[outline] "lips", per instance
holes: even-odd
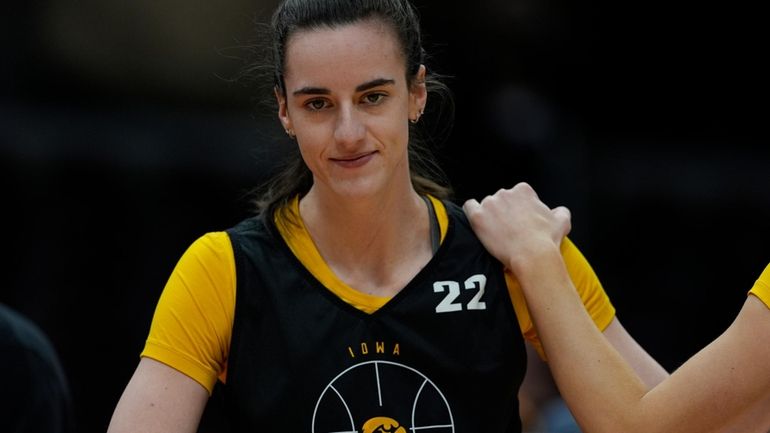
[[[363,166],[371,160],[378,151],[373,151],[364,153],[347,156],[339,158],[329,158],[333,163],[344,168],[355,168]]]

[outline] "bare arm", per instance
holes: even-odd
[[[195,433],[209,396],[207,390],[197,382],[180,372],[164,364],[149,358],[142,358],[135,372],[120,399],[114,412],[107,433],[164,433],[168,432],[185,433]]]
[[[622,325],[619,319],[616,316],[603,332],[604,337],[621,355],[639,377],[642,381],[647,389],[652,388],[669,377],[669,373],[651,356],[638,344]]]
[[[552,211],[542,204],[528,185],[518,185],[514,189],[501,191],[479,204],[471,201],[465,207],[475,231],[487,248],[516,274],[524,292],[546,352],[553,374],[562,394],[584,430],[591,433],[719,432],[770,397],[770,310],[756,298],[750,296],[735,321],[724,334],[689,360],[668,378],[649,391],[641,379],[616,348],[609,344],[586,313],[567,273],[558,248],[559,239],[569,230],[568,213],[563,210]]]

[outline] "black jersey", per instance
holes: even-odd
[[[329,292],[294,256],[270,219],[251,218],[228,230],[235,256],[237,286],[235,311],[225,394],[233,430],[247,432],[358,433],[390,432],[395,433],[512,433],[521,431],[517,395],[526,367],[525,347],[507,290],[502,265],[483,248],[459,206],[446,203],[449,220],[447,235],[432,259],[398,294],[372,315],[361,311]]]

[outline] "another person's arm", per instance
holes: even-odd
[[[465,207],[475,231],[487,248],[514,272],[522,286],[538,332],[542,339],[552,372],[562,394],[584,430],[592,433],[719,432],[752,410],[770,398],[770,310],[756,296],[749,296],[735,321],[720,337],[689,360],[667,379],[649,391],[643,382],[615,348],[599,332],[584,309],[568,275],[559,251],[559,241],[569,230],[569,214],[562,209],[552,210],[543,205],[529,185],[517,185],[479,203],[470,200]]]
[[[648,388],[652,388],[663,380],[668,377],[668,372],[636,342],[623,326],[598,277],[589,263],[580,250],[567,237],[560,244],[560,251],[570,278],[579,295],[583,306],[596,326],[610,343],[636,371]],[[545,357],[541,340],[531,319],[520,284],[512,273],[508,272],[506,276],[510,291],[521,329],[525,336],[537,350],[541,357]]]
[[[646,388],[649,390],[669,377],[669,373],[642,347],[636,341],[621,324],[620,320],[616,317],[602,333],[604,337],[632,368],[642,381]]]

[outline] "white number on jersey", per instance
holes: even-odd
[[[433,285],[434,293],[448,293],[435,308],[436,313],[443,313],[461,311],[463,307],[462,303],[455,302],[460,294],[460,284],[455,281],[436,281]],[[481,301],[485,291],[485,286],[487,280],[484,274],[475,274],[464,281],[464,288],[467,290],[477,290],[477,292],[467,304],[465,308],[468,310],[485,310],[486,306],[485,302]]]

